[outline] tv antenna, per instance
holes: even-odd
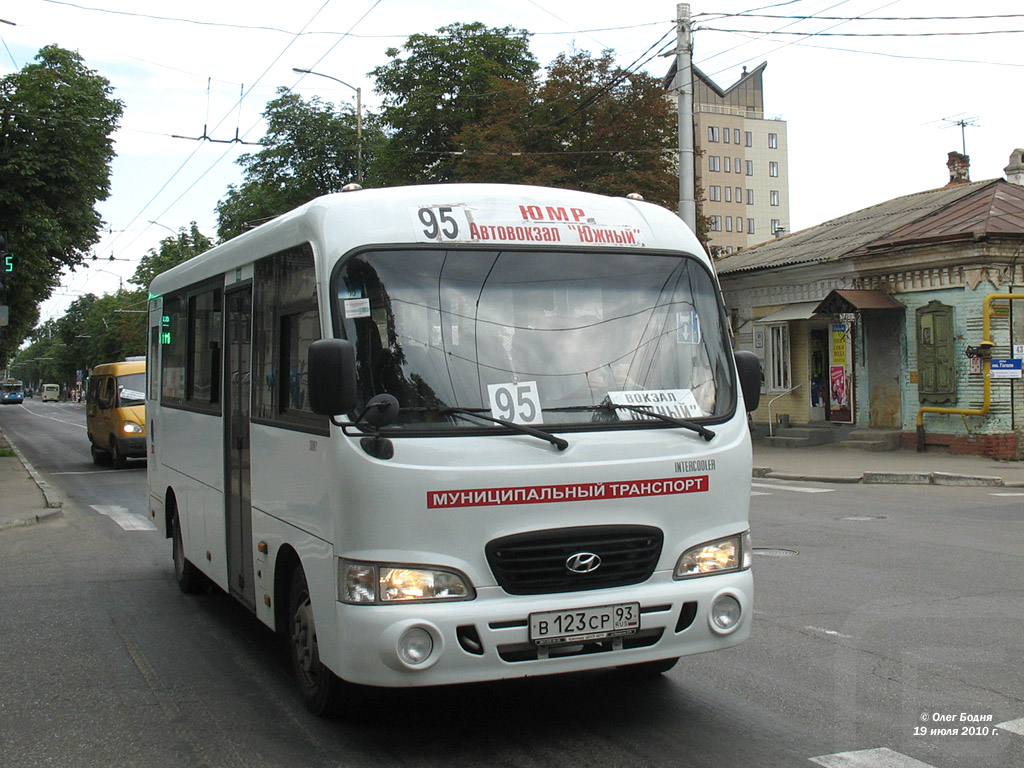
[[[961,130],[963,155],[967,156],[966,147],[966,140],[965,131],[966,127],[979,127],[978,121],[978,117],[963,117],[961,112],[960,114],[945,118],[942,118],[942,122],[947,123],[947,127],[959,126]]]

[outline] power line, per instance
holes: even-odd
[[[905,33],[891,32],[879,33],[857,32],[821,32],[775,31],[739,29],[730,29],[711,27],[698,27],[698,31],[708,31],[753,34],[765,36],[773,36],[782,35],[786,36],[823,37],[859,37],[888,38],[924,37],[997,35],[1002,34],[1022,34],[1024,30],[992,30],[970,31],[934,32],[909,32]]]

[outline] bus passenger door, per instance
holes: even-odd
[[[225,294],[226,313],[225,384],[223,390],[225,394],[225,496],[228,582],[230,593],[252,609],[255,605],[252,541],[250,467],[250,432],[252,293],[251,285]]]

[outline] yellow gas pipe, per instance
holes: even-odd
[[[991,350],[994,345],[990,337],[991,304],[993,300],[1009,299],[1024,299],[1024,294],[1018,293],[1009,293],[1005,294],[990,294],[985,297],[983,304],[983,338],[979,345],[982,349],[983,353],[982,357],[984,366],[983,375],[983,403],[981,407],[973,409],[965,408],[947,408],[932,406],[925,406],[920,408],[917,415],[917,452],[923,452],[925,448],[925,440],[923,420],[923,413],[959,414],[963,417],[970,415],[986,415],[990,406],[991,397],[990,370]]]

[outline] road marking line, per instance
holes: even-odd
[[[1024,492],[995,492],[988,495],[1002,497],[1015,497],[1024,496]]]
[[[751,491],[751,496],[773,495],[769,492],[761,491]]]
[[[843,634],[837,631],[828,629],[810,626],[805,626],[804,629],[810,631],[844,639],[853,639],[853,637],[849,635]]]
[[[811,758],[810,761],[829,768],[935,768],[929,764],[922,762],[886,748],[863,750],[838,753]]]
[[[800,486],[779,485],[754,482],[751,486],[762,488],[769,488],[775,490],[783,490],[804,493],[833,493],[834,489],[813,488]]]
[[[998,724],[995,727],[1001,730],[1006,730],[1019,735],[1024,736],[1024,718],[1019,719]]]
[[[42,418],[53,420],[61,423],[66,424],[84,429],[86,429],[86,425],[68,421],[39,413],[30,409],[23,404],[20,406],[32,415]]]
[[[90,505],[92,509],[100,514],[108,517],[120,526],[123,530],[157,530],[154,524],[147,519],[130,512],[127,508],[121,506],[109,505]]]

